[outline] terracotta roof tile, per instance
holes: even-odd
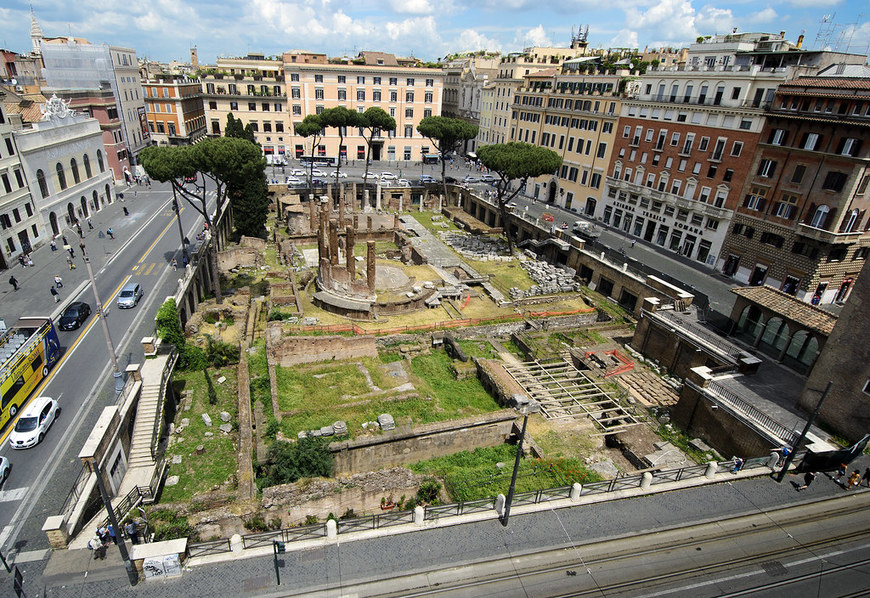
[[[782,317],[793,321],[809,329],[825,335],[830,334],[837,320],[837,316],[797,299],[789,294],[765,285],[761,286],[731,288],[731,292],[748,300]]]

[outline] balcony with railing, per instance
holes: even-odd
[[[799,236],[820,242],[830,244],[851,244],[856,243],[866,234],[859,230],[855,230],[850,232],[835,232],[815,227],[809,224],[799,223],[796,231]]]

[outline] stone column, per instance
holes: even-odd
[[[354,256],[355,236],[355,231],[353,227],[348,225],[345,229],[346,267],[349,281],[353,282],[355,278],[355,260]]]
[[[340,194],[339,199],[339,227],[343,227],[345,219],[345,198],[344,194]]]
[[[399,228],[400,226],[400,219],[398,214],[395,214],[394,217],[393,227],[395,228]]]
[[[359,223],[359,214],[354,212],[353,217],[353,226],[354,230],[358,229]]]
[[[382,208],[382,189],[379,181],[376,190],[376,203],[375,207],[379,212]]]
[[[363,198],[362,212],[368,212],[370,209],[370,198],[369,189],[365,188],[363,192]]]
[[[367,228],[370,232],[372,230],[373,226],[373,220],[372,216],[368,216],[367,219]]]
[[[337,265],[339,262],[338,230],[338,225],[335,219],[331,219],[329,222],[329,237],[330,265]]]
[[[375,241],[367,241],[367,272],[366,270],[368,288],[371,293],[375,292],[376,265],[375,264]]]
[[[320,259],[320,275],[324,288],[330,289],[332,288],[331,271],[331,265],[329,259],[324,257]]]
[[[442,211],[443,201],[443,195],[439,193],[438,198],[438,211],[439,215]]]
[[[316,203],[313,199],[309,199],[309,223],[310,231],[313,232],[317,230],[317,218]]]
[[[398,208],[398,212],[402,212],[403,208],[403,196],[400,196],[399,199]]]

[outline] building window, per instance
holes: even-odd
[[[358,90],[357,91],[357,101],[365,101],[366,97],[366,94],[364,89],[360,89]]]
[[[862,141],[855,138],[844,138],[840,143],[838,149],[838,154],[855,157],[861,149]]]
[[[415,85],[415,79],[413,78],[407,78],[406,82],[407,86],[412,87]]]
[[[59,161],[56,165],[56,171],[60,190],[66,190],[67,186],[65,175],[62,164]]]
[[[341,101],[345,101],[346,99],[346,90],[344,89],[339,89],[337,93],[338,93],[338,100]]]
[[[71,172],[72,170],[73,178],[76,185],[81,181],[77,163],[73,157],[70,162]]]
[[[414,102],[414,92],[412,91],[407,91],[406,94],[406,102]]]
[[[390,102],[396,102],[397,100],[397,91],[393,90],[391,90],[390,93]]]
[[[776,207],[775,216],[784,219],[790,219],[794,216],[798,197],[795,195],[787,193],[783,193],[780,201]]]
[[[340,84],[345,84],[346,82],[346,76],[344,75],[338,75],[337,78],[337,82]]]
[[[324,90],[321,88],[316,88],[315,91],[315,99],[318,100],[323,100],[324,98]]]
[[[291,73],[291,82],[297,82],[300,80],[299,75],[298,73]]]
[[[775,161],[768,159],[763,159],[760,163],[757,171],[757,175],[762,177],[769,178],[773,176],[775,172],[777,163]]]
[[[238,103],[234,101],[231,101],[230,104],[230,110],[233,111],[238,111]]]
[[[814,228],[824,228],[830,209],[827,205],[820,205],[814,213],[810,223],[810,226]]]
[[[393,86],[397,85],[397,77],[390,77],[389,80],[389,85]]]
[[[321,74],[315,74],[315,82],[318,83],[322,83],[323,81],[323,75]]]
[[[296,87],[292,87],[294,88],[291,88],[291,98],[294,99],[300,99],[301,97],[301,92],[300,88]]]
[[[405,117],[408,118],[413,118],[413,108],[406,108],[405,111]]]
[[[404,137],[409,138],[413,136],[413,126],[411,125],[406,125],[404,131]]]
[[[45,177],[44,173],[41,169],[36,171],[36,176],[38,184],[42,198],[46,198],[49,194]]]
[[[757,211],[763,211],[767,189],[759,187],[752,187],[744,202],[744,207],[750,210]]]
[[[792,183],[797,184],[801,183],[802,180],[806,171],[806,166],[802,165],[796,165],[791,180]]]
[[[256,103],[254,102],[249,102],[248,105],[248,111],[256,111]]]
[[[822,186],[823,189],[838,192],[842,191],[843,188],[847,179],[847,174],[839,172],[832,171],[827,174]]]
[[[366,84],[365,83],[365,76],[357,76],[357,84],[362,85]]]
[[[381,77],[377,76],[373,77],[373,85],[381,85]]]
[[[294,104],[292,107],[292,114],[297,116],[302,114],[301,106],[299,105]]]

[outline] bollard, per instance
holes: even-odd
[[[425,509],[421,506],[417,505],[414,510],[414,522],[417,526],[422,527],[425,521]]]
[[[718,467],[718,463],[712,461],[707,464],[707,468],[704,474],[706,478],[711,479],[714,477]]]
[[[570,499],[575,502],[579,500],[582,490],[582,485],[579,483],[573,483],[570,494]]]
[[[503,516],[506,499],[504,494],[498,494],[494,504],[494,508],[498,516],[501,517]]]
[[[243,551],[244,547],[244,543],[240,534],[234,534],[230,539],[230,543],[231,551],[235,554],[239,554]]]
[[[650,487],[652,482],[653,476],[651,472],[643,472],[642,479],[640,484],[640,488],[647,491]]]
[[[337,523],[335,519],[330,519],[326,522],[327,534],[327,539],[333,540],[337,538]]]

